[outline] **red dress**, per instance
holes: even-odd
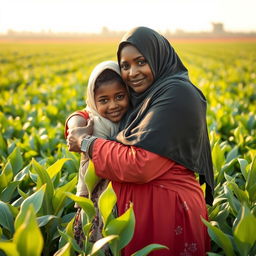
[[[116,142],[103,139],[97,139],[94,144],[93,151],[93,160],[97,175],[110,180],[117,195],[117,203],[119,215],[123,214],[129,206],[129,202],[133,202],[136,221],[135,232],[132,240],[124,249],[122,255],[129,256],[133,253],[152,243],[157,243],[168,246],[170,250],[159,250],[151,253],[152,256],[199,256],[206,255],[206,251],[210,251],[210,240],[206,228],[199,217],[201,216],[207,220],[207,210],[202,190],[193,172],[169,159],[139,148],[130,146],[126,146]]]

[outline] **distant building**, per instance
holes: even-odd
[[[213,26],[212,29],[212,33],[219,33],[217,34],[221,33],[224,33],[225,32],[224,29],[224,24],[222,23],[214,23],[213,21],[212,26]]]

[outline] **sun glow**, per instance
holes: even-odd
[[[100,0],[76,0],[72,1],[62,0],[10,0],[6,1],[0,0],[0,32],[5,32],[9,29],[20,31],[38,31],[71,32],[100,32],[103,26],[107,27],[111,30],[127,30],[135,26],[143,25],[151,27],[158,30],[167,30],[174,31],[178,29],[189,31],[207,31],[211,30],[211,22],[223,22],[227,30],[248,31],[256,31],[256,19],[253,19],[256,6],[256,1],[252,0],[218,0],[214,1],[204,0],[173,0],[175,1],[161,0],[156,1],[150,0],[125,0],[121,1],[113,0],[108,1]],[[248,7],[242,12],[240,11],[244,6]]]

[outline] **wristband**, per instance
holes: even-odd
[[[94,140],[95,140],[99,137],[87,135],[88,136],[84,137],[81,143],[81,151],[87,154],[88,156],[90,146]]]

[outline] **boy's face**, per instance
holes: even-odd
[[[129,102],[128,94],[126,89],[120,82],[116,81],[110,81],[100,85],[99,88],[96,89],[95,94],[95,101],[98,113],[103,117],[113,122],[119,122],[127,111],[128,110]]]

